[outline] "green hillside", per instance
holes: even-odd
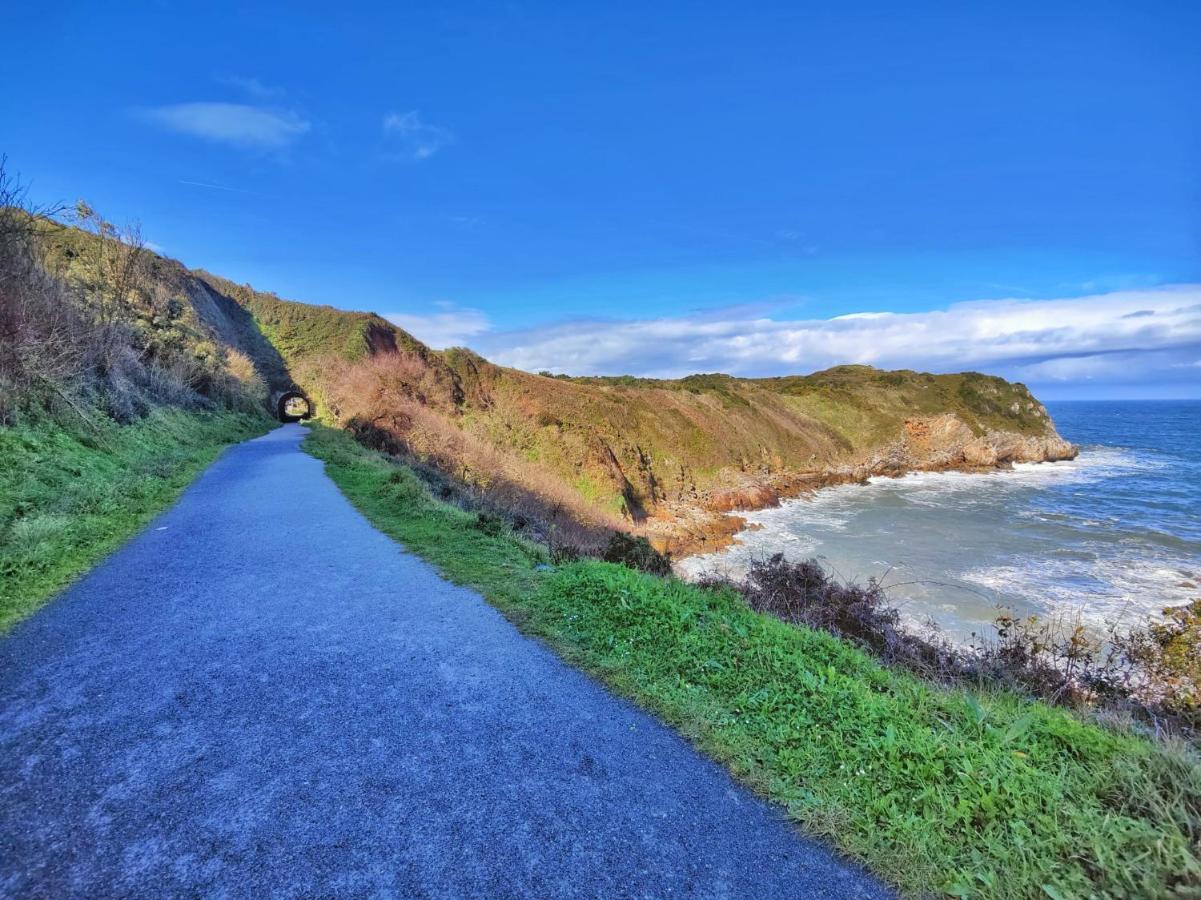
[[[976,373],[944,375],[844,366],[808,375],[752,380],[711,373],[674,380],[536,375],[495,365],[465,348],[436,352],[376,314],[291,302],[139,249],[135,284],[124,284],[119,266],[131,246],[85,218],[82,228],[37,219],[38,256],[46,277],[70,294],[79,315],[119,335],[131,350],[97,377],[94,365],[77,385],[119,421],[133,421],[163,402],[205,402],[268,413],[270,396],[297,385],[310,397],[322,421],[348,429],[369,445],[406,457],[450,493],[492,507],[543,536],[550,533],[582,547],[598,546],[613,529],[642,530],[662,547],[685,550],[711,540],[725,540],[735,526],[725,510],[766,502],[822,478],[848,479],[915,468],[978,467],[1070,455],[1041,406],[1023,386]],[[179,397],[147,400],[122,367],[135,357],[152,372],[160,394],[173,384]],[[16,393],[38,392],[32,382]]]
[[[291,378],[315,400],[322,420],[348,428],[368,444],[407,456],[524,518],[542,522],[570,518],[584,544],[613,527],[643,527],[668,535],[678,506],[700,509],[734,504],[759,484],[786,488],[797,478],[862,467],[905,468],[969,466],[982,460],[962,450],[973,438],[991,448],[1003,434],[1002,451],[982,464],[1068,453],[1042,407],[1023,386],[976,373],[933,375],[908,371],[884,372],[864,366],[843,366],[814,374],[765,379],[743,379],[715,373],[668,381],[621,377],[548,377],[498,366],[463,348],[435,352],[378,315],[293,302],[202,272],[186,275],[210,293],[244,309],[281,358]],[[954,418],[924,444],[914,419]],[[873,459],[889,449],[892,462]],[[906,443],[897,457],[896,442]]]

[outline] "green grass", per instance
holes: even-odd
[[[348,435],[318,426],[305,443],[342,490],[378,527],[439,567],[450,580],[476,588],[527,633],[541,637],[567,659],[661,716],[760,793],[784,806],[802,828],[824,838],[909,894],[1005,897],[1145,897],[1185,895],[1201,886],[1201,865],[1196,854],[1201,802],[1201,780],[1195,756],[1088,723],[1067,712],[1009,695],[944,689],[881,666],[860,651],[826,634],[793,627],[752,612],[731,593],[709,591],[594,561],[549,569],[542,549],[508,534],[490,536],[474,526],[475,516],[434,500],[412,472],[356,445]]]
[[[215,289],[232,298],[252,315],[259,329],[291,367],[304,360],[313,358],[355,360],[364,358],[370,351],[368,337],[371,330],[376,329],[390,337],[400,349],[428,350],[411,336],[375,314],[349,311],[285,300],[272,294],[255,291],[247,285],[241,285],[198,269],[195,274]]]
[[[192,413],[176,409],[160,409],[136,424],[121,426],[109,422],[98,432],[72,430],[49,421],[0,428],[0,632],[37,609],[68,583],[115,549],[177,498],[185,486],[229,444],[264,432],[271,423],[265,417],[227,412]]]

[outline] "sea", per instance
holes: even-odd
[[[677,566],[686,578],[712,571],[740,577],[752,560],[781,552],[791,559],[816,559],[841,581],[879,580],[907,621],[920,626],[932,621],[952,640],[967,641],[973,633],[986,634],[1000,610],[1080,621],[1095,629],[1143,624],[1166,608],[1201,598],[1201,401],[1084,401],[1046,404],[1061,435],[1082,448],[1076,461],[1022,465],[985,474],[917,473],[897,478],[872,478],[869,484],[836,486],[745,516],[754,528],[739,534],[738,543],[722,552],[683,559]]]

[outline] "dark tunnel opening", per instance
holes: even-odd
[[[278,399],[276,405],[277,416],[281,422],[296,422],[310,418],[312,414],[312,405],[306,396],[298,391],[286,391]]]

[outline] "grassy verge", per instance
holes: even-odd
[[[1065,712],[1009,695],[944,689],[882,667],[862,652],[826,634],[788,625],[752,612],[733,593],[708,591],[593,560],[547,569],[543,550],[508,534],[490,535],[475,527],[475,516],[434,500],[412,472],[358,446],[346,434],[317,426],[305,444],[344,492],[379,528],[438,566],[449,579],[476,588],[526,632],[543,638],[567,659],[661,716],[760,793],[784,806],[803,829],[825,838],[909,894],[1006,897],[1146,897],[1187,895],[1201,884],[1201,771],[1188,753],[1100,728]]]
[[[110,422],[98,432],[72,431],[50,421],[0,428],[0,632],[38,608],[64,586],[124,542],[179,495],[185,486],[229,444],[264,432],[271,423],[264,417],[228,412],[197,413],[162,408],[134,425],[120,426]]]

